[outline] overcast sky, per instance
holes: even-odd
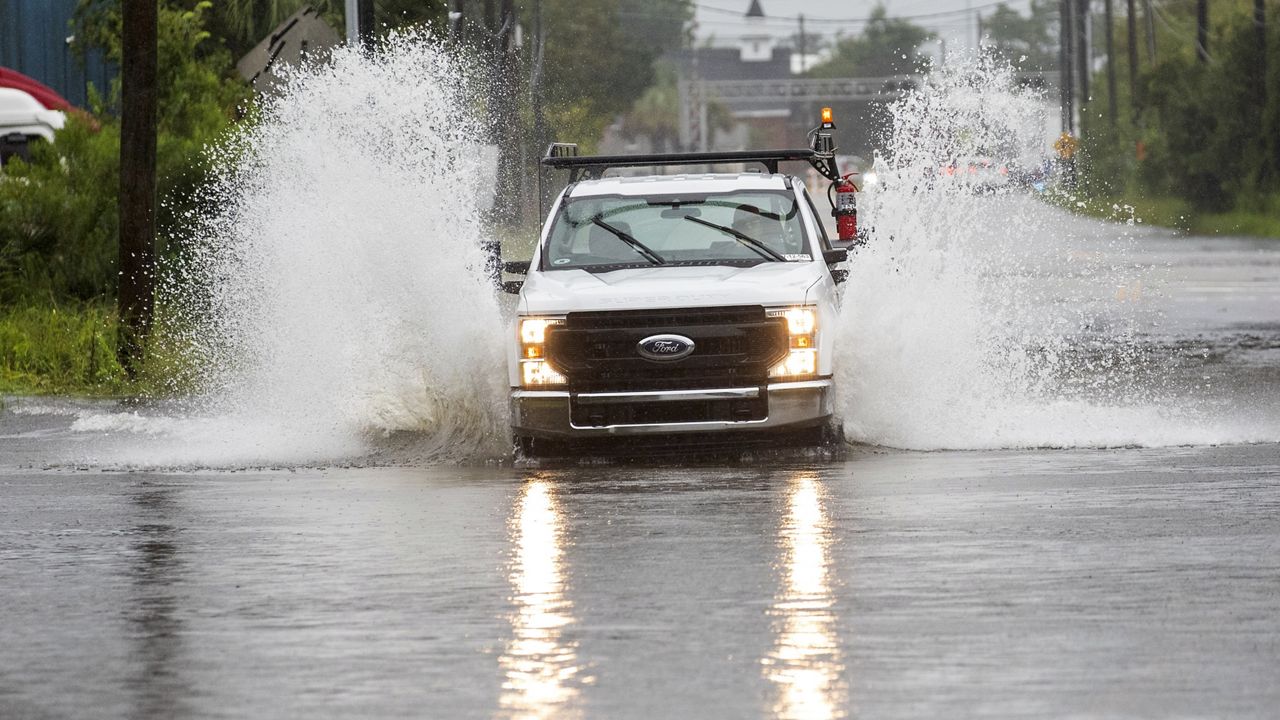
[[[846,34],[858,34],[864,26],[862,20],[868,17],[878,2],[871,0],[759,0],[766,17],[763,26],[779,37],[788,37],[798,31],[797,15],[804,14],[806,32],[830,37],[842,31]],[[883,0],[890,17],[902,17],[935,32],[945,40],[949,52],[974,47],[977,33],[976,13],[991,14],[999,3],[988,0]],[[694,0],[697,26],[696,34],[700,40],[713,35],[719,42],[740,36],[750,28],[744,17],[751,0]],[[1009,7],[1025,14],[1030,0],[1004,0]]]

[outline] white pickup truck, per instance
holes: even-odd
[[[506,271],[528,275],[523,282],[506,282],[506,290],[520,294],[509,346],[510,411],[517,452],[529,457],[594,438],[641,438],[696,446],[774,438],[783,433],[827,442],[836,438],[833,411],[833,355],[840,284],[848,249],[834,247],[800,178],[778,173],[778,161],[808,160],[830,177],[835,165],[822,149],[649,156],[577,156],[574,146],[552,145],[543,165],[571,171],[570,184],[554,202],[530,262],[506,262]],[[609,168],[728,163],[763,164],[765,172],[702,173],[608,177]]]

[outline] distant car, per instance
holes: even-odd
[[[33,141],[53,141],[56,133],[64,127],[66,119],[64,112],[48,109],[29,93],[15,88],[0,87],[0,165],[6,164],[11,157],[30,158],[29,148]]]
[[[1011,183],[1011,169],[1008,163],[990,157],[980,156],[970,156],[958,158],[941,166],[940,174],[968,187],[974,192],[983,193],[997,192],[1008,188]]]

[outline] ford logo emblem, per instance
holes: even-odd
[[[638,344],[638,351],[641,356],[651,360],[664,361],[678,360],[688,356],[694,351],[695,345],[694,341],[684,336],[672,334],[662,334],[644,338]]]

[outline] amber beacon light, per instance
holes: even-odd
[[[821,125],[823,129],[828,129],[835,128],[832,108],[828,107],[823,107],[821,111]]]

